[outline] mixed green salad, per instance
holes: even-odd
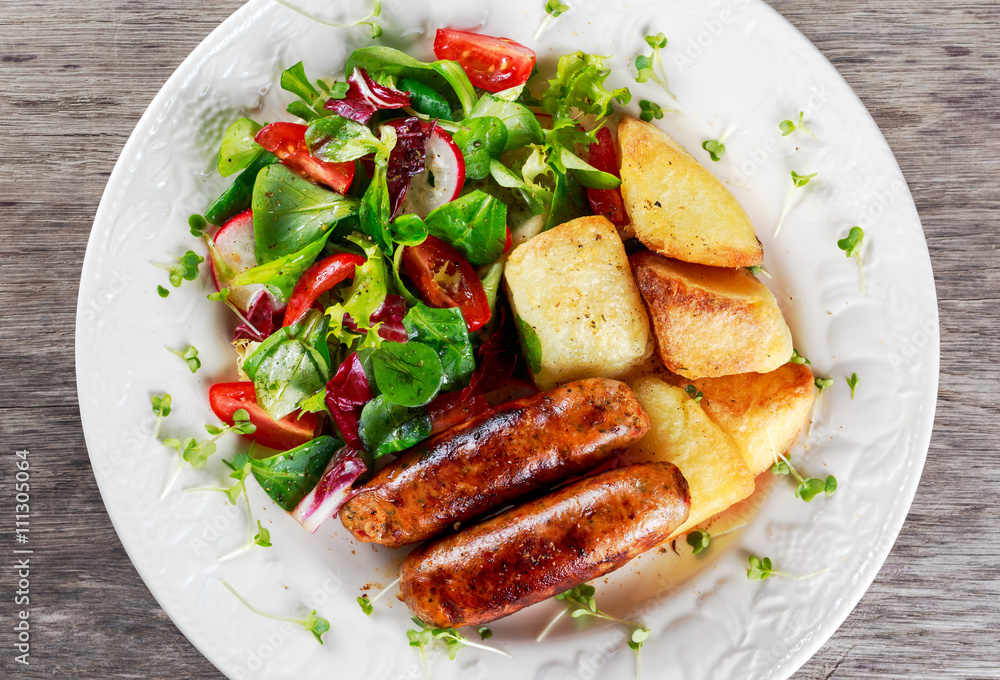
[[[301,61],[281,73],[280,86],[297,98],[286,108],[298,121],[267,122],[241,118],[231,124],[220,143],[218,172],[234,181],[204,212],[189,219],[192,233],[204,239],[217,292],[208,297],[227,305],[239,319],[233,338],[241,381],[213,385],[209,392],[212,410],[225,424],[209,441],[170,441],[183,459],[200,466],[215,449],[214,440],[230,430],[275,453],[256,452],[232,467],[241,483],[251,472],[267,493],[311,532],[335,513],[378,458],[402,451],[497,404],[535,391],[524,368],[540,362],[535,330],[512,315],[500,285],[506,254],[514,243],[581,215],[602,214],[618,225],[626,224],[614,147],[604,123],[616,103],[628,103],[628,89],[608,90],[604,57],[577,52],[563,56],[552,79],[538,77],[533,51],[511,40],[441,28],[433,40],[436,61],[424,62],[391,47],[371,46],[355,50],[346,63],[343,80],[311,79]],[[172,285],[196,278],[201,255],[189,250],[170,271]],[[176,352],[197,371],[197,349]]]

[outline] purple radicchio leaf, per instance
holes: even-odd
[[[346,445],[334,454],[315,488],[305,496],[290,514],[310,533],[314,533],[324,521],[334,516],[340,509],[356,492],[352,487],[354,483],[366,470],[366,466],[358,450]]]
[[[365,70],[356,67],[348,79],[349,89],[344,99],[332,99],[326,102],[325,107],[343,117],[366,125],[377,111],[385,109],[397,109],[410,105],[410,100],[408,94],[398,90],[380,85],[370,78]]]

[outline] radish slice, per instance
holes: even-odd
[[[221,227],[214,239],[215,245],[224,262],[236,273],[240,274],[257,266],[252,212],[248,210],[233,217]],[[228,285],[228,281],[220,281],[213,262],[212,267],[213,279],[218,290],[228,287],[231,291],[227,299],[235,306],[245,313],[249,310],[255,297],[267,289],[261,284],[251,284],[235,287]],[[276,313],[285,308],[272,294],[266,293],[271,297],[272,308]]]
[[[415,214],[422,218],[436,208],[446,204],[458,197],[464,185],[465,177],[465,165],[463,156],[449,134],[436,124],[425,146],[426,155],[425,170],[412,178],[402,206],[402,212]]]

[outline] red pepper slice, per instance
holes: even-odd
[[[255,432],[244,436],[265,447],[283,451],[297,447],[315,438],[318,422],[316,414],[294,412],[277,421],[273,420],[257,402],[253,382],[234,382],[213,385],[209,390],[209,400],[211,408],[218,418],[230,425],[234,425],[233,414],[240,409],[246,410],[252,423],[257,427]]]
[[[417,288],[424,302],[430,306],[440,308],[458,307],[462,312],[469,331],[476,331],[488,322],[491,316],[489,302],[482,284],[471,264],[453,247],[436,237],[428,236],[421,245],[405,247],[402,258],[405,270]]]
[[[467,74],[472,84],[490,92],[496,92],[522,85],[527,81],[536,62],[536,55],[534,51],[512,40],[451,29],[437,29],[433,49],[438,58],[456,61]]]
[[[346,192],[353,179],[355,168],[354,162],[334,163],[322,161],[311,154],[305,141],[306,125],[284,122],[268,124],[260,130],[255,137],[256,143],[277,156],[288,167],[309,179],[325,185],[342,194]]]
[[[341,253],[329,257],[311,266],[298,281],[289,300],[284,319],[283,326],[290,326],[302,318],[309,310],[320,295],[348,278],[353,278],[356,266],[362,265],[366,260],[365,256],[349,253]]]
[[[624,206],[620,188],[610,189],[597,189],[587,188],[587,194],[590,205],[595,214],[606,216],[615,226],[624,226],[630,223]],[[602,127],[597,133],[597,142],[590,144],[588,163],[595,168],[620,178],[620,172],[615,147],[608,127]]]

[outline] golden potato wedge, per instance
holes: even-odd
[[[630,261],[637,284],[648,309],[653,328],[657,353],[667,368],[687,378],[714,377],[752,372],[767,373],[786,363],[793,351],[790,331],[771,292],[745,269],[723,269],[671,260],[651,252],[645,251],[631,255]]]
[[[663,379],[682,388],[692,384],[704,395],[700,403],[705,413],[725,432],[737,442],[744,454],[746,465],[752,474],[757,475],[771,467],[774,457],[771,445],[772,440],[776,452],[787,455],[797,440],[803,427],[807,423],[815,397],[814,377],[807,366],[789,363],[767,374],[751,373],[715,378],[688,380],[678,375],[662,373]]]
[[[735,198],[715,176],[666,134],[650,123],[627,116],[620,121],[617,132],[624,204],[637,238],[649,248],[675,259],[712,266],[733,268],[762,265],[763,251],[750,218]]]
[[[538,235],[513,250],[506,264],[504,278],[509,300],[517,319],[525,350],[536,385],[541,389],[549,389],[560,383],[584,377],[617,378],[652,354],[653,343],[643,302],[635,284],[623,244],[613,225],[604,217],[594,216],[576,219]]]
[[[691,497],[690,513],[687,521],[677,529],[671,538],[684,534],[752,493],[755,487],[754,477],[746,467],[742,453],[733,439],[709,418],[698,403],[681,388],[673,386],[653,375],[635,380],[631,386],[637,398],[651,419],[652,427],[645,437],[628,451],[626,457],[630,462],[651,461],[668,461],[677,466],[688,481]]]

